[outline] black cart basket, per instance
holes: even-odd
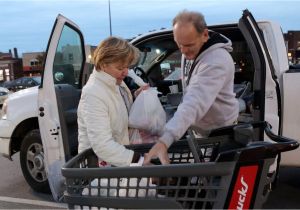
[[[210,208],[219,209],[237,209],[261,208],[268,196],[276,173],[269,167],[275,163],[276,156],[282,152],[295,149],[299,146],[296,141],[283,137],[275,135],[271,132],[269,124],[265,122],[255,122],[257,123],[242,124],[231,126],[216,130],[207,138],[197,138],[190,132],[187,138],[176,142],[167,150],[172,164],[166,165],[158,164],[140,167],[97,167],[98,159],[91,149],[86,150],[67,162],[62,169],[62,173],[66,180],[66,189],[64,198],[70,209],[112,208],[119,209],[158,209],[176,209],[181,208],[204,209]],[[147,153],[153,144],[144,144],[140,145],[129,145],[128,148],[141,153]],[[253,141],[252,133],[258,133],[263,130],[272,141]]]

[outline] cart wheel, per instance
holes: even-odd
[[[23,174],[27,182],[31,188],[38,192],[45,193],[51,193],[44,165],[44,155],[43,146],[41,142],[41,138],[39,130],[35,129],[28,132],[24,138],[21,145],[20,154],[20,162]]]

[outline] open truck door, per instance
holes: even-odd
[[[58,15],[51,33],[47,48],[45,66],[38,95],[38,117],[44,153],[44,166],[46,170],[51,191],[53,196],[56,201],[60,200],[63,194],[64,186],[64,181],[61,172],[61,166],[73,156],[77,154],[77,147],[78,143],[77,136],[77,108],[80,97],[81,89],[81,77],[85,62],[85,52],[83,36],[78,26],[71,21],[61,15]]]
[[[290,69],[283,74],[283,90],[284,96],[283,101],[284,99],[283,122],[284,126],[283,127],[283,135],[291,138],[299,140],[300,136],[299,123],[300,125],[300,114],[299,110],[300,104],[299,95],[300,85],[299,80],[300,82],[300,69]],[[284,154],[282,156],[282,164],[290,166],[299,166],[300,154],[300,148]]]
[[[265,121],[269,122],[272,126],[272,131],[277,134],[280,134],[280,127],[281,105],[279,84],[277,78],[272,60],[266,43],[263,36],[262,32],[254,18],[251,13],[246,9],[239,21],[239,27],[245,38],[247,42],[253,58],[255,71],[254,75],[253,88],[254,98],[252,106],[253,110],[253,121]],[[256,134],[258,138],[256,139],[264,139],[262,131],[260,134]]]

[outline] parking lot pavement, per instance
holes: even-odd
[[[294,167],[282,167],[280,168],[279,177],[279,181],[277,187],[271,192],[267,201],[264,205],[263,208],[268,209],[300,209],[300,196],[299,198],[300,190],[300,168]]]
[[[7,197],[0,196],[0,209],[67,209],[67,205],[63,203],[48,202],[35,200],[24,199]]]
[[[0,157],[0,203],[0,209],[66,209],[67,205],[63,203],[59,203],[55,202],[50,194],[45,194],[34,192],[29,186],[26,182],[22,174],[20,165],[19,160],[19,154],[13,155],[13,162],[1,156]]]

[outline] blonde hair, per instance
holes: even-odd
[[[197,31],[198,33],[202,33],[207,27],[207,25],[204,17],[202,13],[198,12],[190,11],[186,10],[182,10],[184,11],[179,12],[173,20],[173,26],[177,23],[192,23]]]
[[[139,57],[139,50],[127,41],[121,38],[115,37],[108,37],[100,43],[96,49],[93,54],[93,62],[97,70],[100,70],[102,65],[105,64],[120,63],[123,65],[128,65],[128,66],[132,65],[136,63]]]

